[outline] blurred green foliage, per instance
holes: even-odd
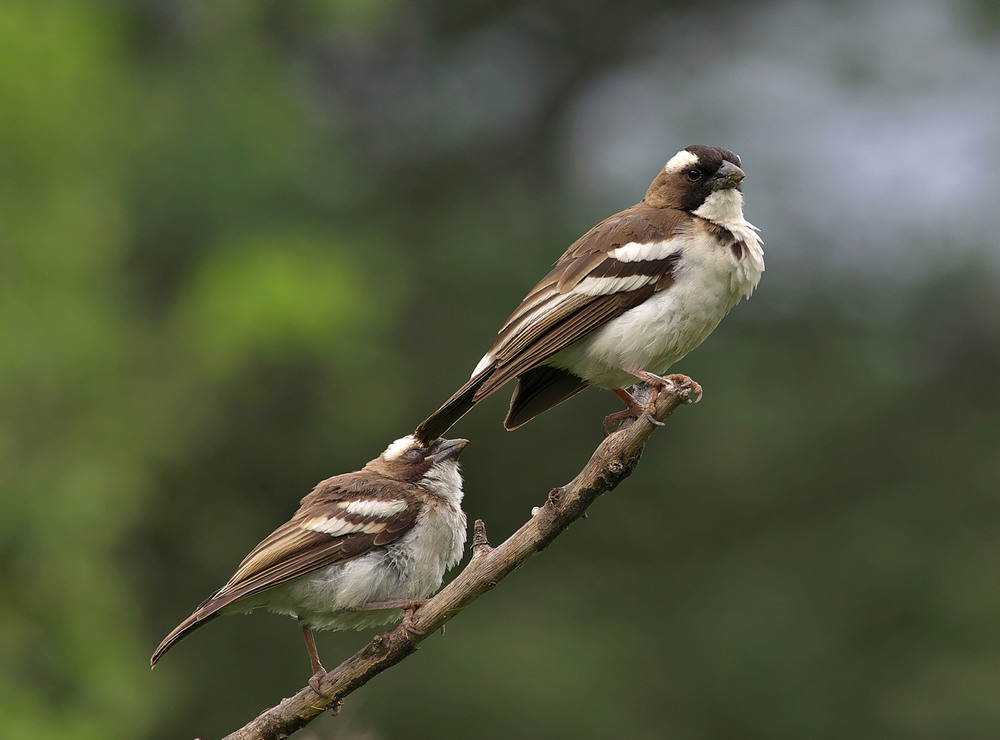
[[[0,5],[0,571],[0,712],[7,737],[57,738],[219,736],[304,684],[308,666],[293,622],[261,615],[217,621],[178,646],[153,674],[147,668],[150,651],[322,477],[355,469],[409,430],[465,378],[505,315],[585,225],[608,215],[569,205],[558,155],[566,121],[585,85],[621,64],[644,14],[664,12],[663,3],[548,3],[528,11],[493,3],[298,0],[294,2],[13,0]],[[554,546],[448,626],[448,634],[348,699],[343,716],[314,725],[321,736],[733,738],[993,738],[1000,723],[1000,433],[1000,304],[990,242],[982,242],[982,262],[943,262],[933,278],[903,290],[851,277],[783,272],[780,243],[758,294],[679,367],[706,387],[703,404],[680,412],[653,438],[637,473]],[[609,394],[590,391],[510,436],[499,427],[506,399],[489,399],[455,429],[474,441],[464,457],[469,518],[484,518],[495,541],[519,525],[550,488],[572,477],[600,438],[600,419],[618,404]],[[535,44],[537,69],[490,67],[489,50],[529,39]],[[364,645],[367,635],[320,635],[327,666]],[[689,141],[664,141],[634,185],[637,198],[662,159]],[[750,173],[747,214],[767,185]]]

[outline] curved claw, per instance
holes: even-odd
[[[658,420],[648,411],[644,411],[643,416],[653,425],[662,427],[665,426],[665,422]]]
[[[326,675],[326,671],[324,670],[321,672],[315,673],[308,681],[309,686],[318,696],[324,696],[320,688],[320,683]]]
[[[685,403],[691,404],[697,403],[701,400],[703,393],[701,385],[689,377],[682,374],[673,374],[662,379],[664,385],[679,395],[686,395]]]
[[[416,628],[413,622],[413,617],[417,607],[410,607],[405,610],[404,616],[402,622],[403,627],[410,633],[417,636],[425,636],[425,632]]]

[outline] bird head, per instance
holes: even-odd
[[[468,443],[466,439],[448,439],[440,438],[425,446],[412,435],[408,435],[392,442],[380,456],[369,463],[366,467],[387,478],[404,482],[415,483],[420,481],[430,472],[442,467],[457,467],[457,460],[463,450]]]
[[[739,156],[727,149],[698,145],[694,145],[681,150],[670,159],[651,184],[644,199],[647,204],[656,207],[674,208],[698,215],[699,210],[707,205],[711,211],[713,204],[732,201],[742,208],[741,183],[745,176]]]

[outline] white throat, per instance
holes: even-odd
[[[732,285],[740,293],[749,298],[760,279],[764,269],[762,241],[758,233],[758,229],[746,220],[743,214],[743,197],[741,192],[735,189],[728,189],[713,192],[693,214],[730,231],[736,239],[744,244],[744,250],[732,257],[736,266],[732,277]]]
[[[456,508],[460,507],[463,497],[462,480],[457,461],[450,459],[435,464],[425,474],[419,485],[420,485],[431,494],[442,497]]]
[[[703,218],[718,225],[731,230],[747,224],[743,215],[743,194],[735,188],[729,188],[712,192],[698,209],[694,211],[693,215]]]

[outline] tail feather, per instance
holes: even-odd
[[[208,611],[200,608],[191,615],[169,633],[155,650],[151,658],[151,668],[155,666],[162,656],[178,642],[193,631],[220,615],[219,609],[215,608]]]
[[[587,387],[586,381],[576,375],[565,370],[549,366],[541,365],[518,376],[518,384],[512,396],[509,410],[503,426],[508,430],[513,430],[528,422],[536,416],[566,400]]]
[[[170,632],[155,650],[151,658],[151,667],[155,667],[160,658],[178,642],[193,631],[222,614],[221,610],[245,594],[229,588],[229,583],[197,606],[194,612]]]
[[[414,435],[422,444],[427,445],[440,437],[477,403],[476,392],[488,378],[493,368],[486,369],[475,375],[459,389],[436,411],[426,419],[416,428]]]

